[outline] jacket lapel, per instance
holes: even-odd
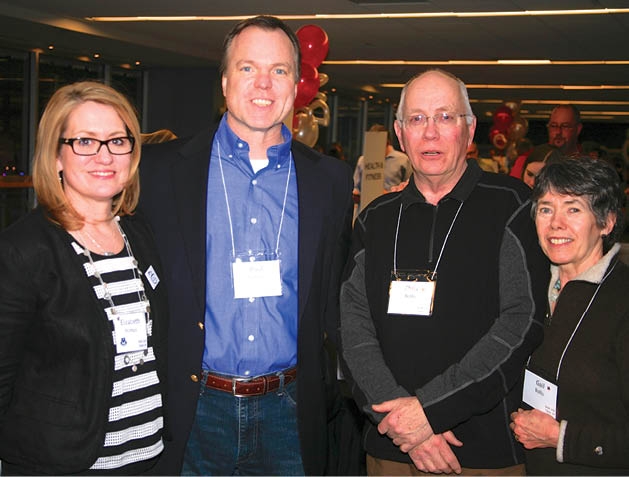
[[[324,219],[323,214],[324,209],[319,202],[325,202],[325,194],[323,190],[325,186],[325,180],[321,175],[316,167],[316,159],[305,154],[297,148],[293,147],[293,157],[295,164],[298,188],[299,212],[298,265],[299,270],[298,295],[298,316],[300,321],[304,311],[313,278],[314,265],[318,256],[318,246]]]
[[[194,289],[200,308],[204,310],[205,294],[205,282],[206,216],[207,182],[210,159],[211,146],[214,130],[201,133],[194,137],[179,150],[180,160],[174,163],[171,168],[171,177],[175,200],[174,211],[179,219],[180,228],[183,239],[182,245],[191,272]]]

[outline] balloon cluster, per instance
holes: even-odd
[[[324,30],[315,25],[306,25],[297,30],[296,35],[299,41],[301,52],[301,74],[298,84],[294,106],[293,129],[293,136],[299,141],[312,147],[317,142],[319,131],[319,125],[326,127],[329,123],[329,108],[326,102],[328,97],[323,93],[319,92],[319,88],[328,82],[329,77],[325,74],[318,72],[318,68],[327,55],[329,48],[328,36]],[[320,109],[319,116],[314,112]]]
[[[517,156],[516,147],[517,141],[525,137],[528,130],[528,121],[524,118],[520,116],[520,103],[515,101],[506,101],[493,112],[493,123],[489,133],[489,138],[492,145],[502,154],[506,155],[509,162],[515,159],[514,154]]]

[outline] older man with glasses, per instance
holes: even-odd
[[[574,105],[568,104],[557,105],[552,111],[547,125],[548,133],[548,140],[549,144],[557,148],[563,155],[570,156],[581,154],[581,147],[578,141],[579,135],[582,129],[582,125],[579,111]]]
[[[509,413],[519,408],[521,393],[521,376],[527,358],[542,340],[542,322],[546,306],[548,264],[539,247],[530,215],[529,188],[519,180],[505,175],[483,172],[474,159],[466,160],[466,150],[473,140],[476,124],[464,83],[443,70],[430,70],[411,79],[403,89],[394,128],[415,172],[405,190],[375,199],[356,219],[351,253],[341,291],[341,322],[342,354],[358,405],[369,416],[364,441],[367,453],[367,470],[370,475],[417,475],[448,472],[482,475],[524,475],[523,453],[509,431]]]

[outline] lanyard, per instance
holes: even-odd
[[[435,267],[432,274],[431,280],[434,280],[434,278],[447,242],[449,238],[451,231],[462,207],[464,202],[461,202],[453,219],[451,223],[441,248]],[[403,204],[400,204],[399,212],[397,222],[395,238],[394,253],[393,259],[394,273],[397,273],[397,248],[399,231],[400,221],[402,213]]]
[[[589,310],[597,295],[602,285],[607,278],[611,273],[615,267],[618,262],[616,261],[612,267],[603,278],[597,287],[588,304],[586,308],[582,314],[577,324],[564,348],[559,361],[556,374],[556,383],[560,382],[559,381],[559,376],[563,360],[566,353],[570,345],[586,314]]]
[[[236,254],[234,234],[228,195],[224,174],[222,162],[220,142],[217,138],[218,154],[219,163],[227,210],[228,220],[229,224],[233,258],[236,259]],[[277,237],[275,251],[276,257],[279,257],[279,242],[284,218],[290,179],[292,160],[292,150],[289,159],[287,179],[284,196]]]
[[[145,293],[141,279],[137,272],[137,261],[132,252],[130,244],[127,237],[119,223],[120,217],[116,216],[115,221],[124,242],[126,251],[128,256],[132,262],[132,270],[134,281],[139,282],[139,288],[137,292],[139,302],[146,309],[144,310],[147,323],[149,318],[150,303]],[[110,313],[117,314],[112,295],[111,294],[108,289],[107,283],[104,282],[94,262],[88,247],[83,247],[83,254],[85,255],[94,271],[94,275],[98,280],[100,285],[103,290],[104,294],[103,298],[110,304]]]

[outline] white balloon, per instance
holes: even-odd
[[[315,145],[318,139],[319,132],[318,127],[318,121],[310,107],[306,106],[298,109],[295,113],[295,119],[294,124],[297,123],[293,128],[293,138],[311,147]]]

